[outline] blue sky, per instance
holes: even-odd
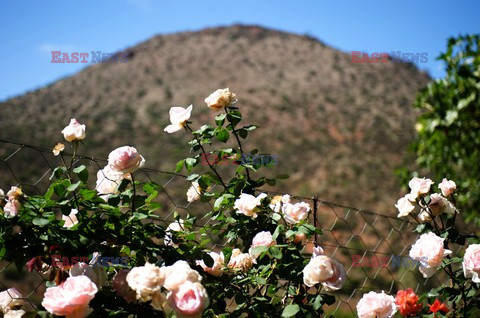
[[[40,87],[77,72],[88,64],[51,64],[51,50],[71,52],[88,52],[92,51],[113,52],[136,44],[158,34],[189,30],[197,30],[206,27],[236,24],[255,24],[300,34],[309,34],[331,46],[344,51],[385,52],[395,51],[428,53],[428,63],[417,64],[421,69],[426,70],[434,77],[443,77],[442,65],[434,59],[445,47],[447,38],[460,34],[480,32],[480,1],[414,0],[373,2],[304,0],[243,0],[239,1],[223,0],[169,0],[97,0],[69,1],[1,0],[0,5],[0,67],[2,71],[0,77],[0,101]]]

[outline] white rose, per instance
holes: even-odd
[[[198,182],[194,181],[196,182],[192,182],[192,184],[188,190],[187,193],[187,201],[189,202],[193,202],[199,199],[200,199],[202,191],[201,187],[199,186]]]
[[[415,177],[410,180],[409,185],[412,194],[416,197],[418,197],[427,194],[430,190],[431,186],[433,183],[432,179],[428,179]]]
[[[24,304],[23,295],[15,288],[10,288],[0,293],[0,311],[4,312],[5,313],[14,308],[18,306],[22,306]]]
[[[26,312],[23,310],[9,310],[4,314],[3,318],[19,318],[23,317],[23,316]]]
[[[253,265],[253,258],[247,253],[243,253],[238,249],[234,249],[232,252],[230,260],[228,264],[228,267],[234,269],[240,270],[244,272],[248,271]]]
[[[241,194],[239,198],[235,201],[234,205],[234,209],[236,209],[236,213],[255,218],[258,216],[257,213],[259,211],[258,206],[262,205],[261,204],[261,200],[268,196],[266,195],[268,194],[262,193],[255,197],[249,194]]]
[[[345,269],[344,269],[343,265],[334,259],[324,255],[316,255],[319,253],[315,253],[315,256],[311,258],[310,262],[307,264],[303,270],[303,276],[304,284],[310,287],[314,286],[316,284],[320,283],[324,286],[326,290],[337,290],[342,287],[346,277]]]
[[[442,195],[446,197],[448,197],[454,193],[456,189],[456,184],[455,182],[451,180],[447,180],[446,178],[443,178],[442,182],[438,185],[438,188],[441,189]]]
[[[127,283],[136,293],[136,298],[142,301],[148,301],[152,299],[152,295],[161,290],[161,286],[164,284],[165,278],[165,271],[158,267],[153,264],[147,263],[146,262],[145,266],[135,267],[128,273],[126,279]]]
[[[414,259],[425,259],[426,264],[420,264],[419,269],[425,279],[432,276],[440,265],[444,257],[452,253],[449,249],[444,249],[443,243],[444,239],[431,232],[428,233],[421,235],[413,245],[409,253],[409,256]]]
[[[427,211],[423,210],[418,214],[418,217],[421,223],[424,223],[428,221],[431,221],[432,219],[430,215]]]
[[[76,216],[76,215],[78,212],[78,210],[73,208],[68,216],[64,215],[62,215],[62,220],[65,221],[63,227],[68,228],[70,228],[77,224],[78,224],[78,220]]]
[[[171,266],[167,266],[163,268],[165,280],[163,285],[166,289],[170,291],[174,291],[179,288],[179,286],[188,281],[193,283],[200,282],[202,279],[201,275],[195,270],[190,267],[186,261],[178,261]]]
[[[178,220],[179,221],[175,221],[169,224],[165,231],[164,244],[168,246],[172,246],[177,247],[178,245],[173,242],[173,232],[176,232],[185,231],[184,222],[183,218]]]
[[[480,244],[473,244],[468,246],[466,250],[464,255],[464,259],[462,263],[464,274],[466,278],[472,277],[472,281],[475,283],[480,283]]]
[[[182,129],[185,125],[189,118],[190,118],[193,107],[193,105],[191,105],[187,108],[179,107],[171,107],[170,112],[169,110],[170,120],[171,124],[167,126],[164,130],[168,133],[173,133]]]
[[[210,256],[214,261],[214,263],[212,267],[207,267],[203,260],[198,260],[196,261],[197,265],[201,266],[205,272],[217,277],[221,275],[223,272],[223,268],[225,265],[224,260],[224,256],[223,252],[217,253],[212,251],[208,253]]]
[[[363,295],[363,296],[357,304],[357,314],[359,318],[389,318],[393,317],[398,309],[394,297],[386,294],[382,290],[382,293],[378,293],[371,291],[368,293]]]
[[[411,199],[411,194],[408,194],[403,197],[399,199],[395,205],[396,208],[398,209],[399,213],[397,217],[403,217],[407,216],[414,210],[415,206],[412,202]]]
[[[455,212],[455,208],[452,203],[447,200],[446,198],[439,194],[435,193],[430,196],[430,201],[428,205],[428,206],[430,210],[434,216],[437,216],[443,213],[447,213],[452,214]]]
[[[120,172],[114,170],[108,165],[103,168],[103,169],[98,171],[97,174],[96,188],[95,188],[100,195],[104,200],[108,200],[108,197],[113,194],[119,194],[118,187],[124,178],[129,180],[130,176],[126,176]]]
[[[69,142],[75,141],[78,140],[82,140],[86,137],[86,133],[85,132],[86,128],[85,125],[81,125],[76,119],[71,119],[69,125],[64,128],[61,132],[64,136],[65,139]]]
[[[306,219],[310,210],[311,209],[309,204],[304,202],[300,202],[300,203],[293,204],[289,203],[283,205],[282,210],[282,211],[285,216],[285,220],[289,223],[294,224],[299,222],[302,220]]]
[[[7,192],[7,196],[9,200],[19,200],[23,193],[21,189],[19,187],[13,186],[12,186],[10,190]]]
[[[219,89],[214,92],[205,99],[205,101],[207,105],[210,109],[214,111],[218,111],[233,104],[237,102],[236,96],[235,94],[230,92],[229,88],[224,88],[226,89]]]

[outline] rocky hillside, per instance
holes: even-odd
[[[165,134],[162,129],[169,123],[168,110],[171,106],[195,105],[192,118],[197,125],[214,118],[202,100],[217,88],[228,87],[237,94],[246,124],[257,123],[260,127],[245,146],[249,149],[257,148],[278,155],[279,165],[269,169],[271,174],[289,173],[291,177],[276,188],[300,195],[317,195],[322,199],[393,214],[393,205],[400,191],[393,170],[405,162],[408,145],[414,137],[415,112],[411,106],[417,91],[428,83],[428,76],[409,64],[396,63],[374,64],[352,64],[350,55],[327,46],[314,38],[270,30],[256,26],[233,26],[207,29],[200,31],[157,36],[127,50],[128,63],[95,64],[73,76],[58,81],[48,86],[0,104],[0,138],[51,148],[62,137],[58,134],[72,116],[87,125],[88,135],[83,153],[106,158],[111,149],[127,144],[135,146],[145,157],[149,167],[173,171],[175,162],[184,157],[188,150],[185,133]],[[0,176],[0,188],[7,188],[6,177]],[[30,167],[36,158],[31,158]]]

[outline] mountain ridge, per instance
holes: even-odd
[[[262,128],[252,134],[252,139],[246,142],[248,149],[258,148],[278,155],[280,164],[267,174],[289,173],[291,178],[275,189],[300,195],[316,195],[327,200],[392,213],[393,203],[399,192],[399,185],[392,171],[404,164],[408,155],[407,147],[415,135],[414,125],[417,114],[411,105],[417,91],[426,85],[430,78],[410,64],[398,63],[372,64],[352,64],[349,54],[331,48],[315,38],[256,26],[235,25],[156,36],[119,52],[129,52],[131,56],[127,63],[103,63],[90,66],[73,75],[42,88],[0,103],[3,113],[0,119],[0,135],[4,139],[23,142],[34,141],[36,146],[51,147],[61,139],[60,131],[73,116],[87,125],[86,154],[105,158],[114,147],[130,144],[136,147],[147,158],[147,165],[164,170],[174,170],[174,163],[187,155],[186,135],[180,132],[170,135],[162,131],[169,122],[168,109],[172,106],[187,106],[194,103],[192,119],[198,124],[213,120],[213,116],[202,100],[217,88],[228,87],[237,94],[246,124],[258,123]]]

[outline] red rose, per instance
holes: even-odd
[[[422,306],[421,304],[417,304],[419,298],[414,292],[411,288],[404,290],[398,290],[395,300],[401,315],[407,317],[407,316],[416,314],[417,312],[421,310]]]
[[[445,305],[447,304],[440,302],[437,298],[432,305],[429,305],[430,311],[436,314],[439,311],[444,311],[442,312],[447,313],[449,312],[449,308]]]

